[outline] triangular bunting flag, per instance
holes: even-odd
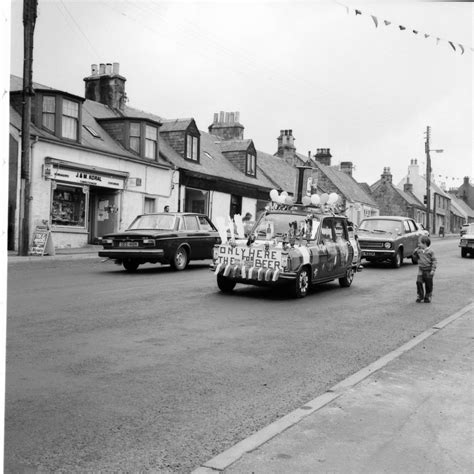
[[[375,27],[379,26],[378,25],[378,21],[376,17],[375,16],[371,15],[372,20],[374,21]]]
[[[384,24],[387,26],[391,24],[391,22],[386,20],[384,20]]]
[[[355,15],[360,15],[363,13],[361,11],[357,10],[355,10]]]
[[[418,34],[418,31],[414,30],[412,30],[414,34]]]
[[[436,39],[436,43],[438,46],[440,39],[438,36]]]
[[[448,41],[448,42],[453,49],[455,52],[456,50],[456,49],[454,45],[451,41]]]
[[[464,54],[464,50],[465,51],[463,46],[462,44],[458,44],[459,48],[460,46],[461,51],[461,55]]]
[[[427,38],[431,35],[428,34],[424,34],[424,37]]]
[[[405,30],[407,28],[401,25],[399,25],[399,29],[401,30]]]

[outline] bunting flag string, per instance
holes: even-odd
[[[444,41],[448,43],[452,49],[456,52],[460,51],[460,54],[463,55],[466,49],[465,45],[459,43],[439,37],[433,37],[436,38],[436,45],[438,45],[440,41]],[[352,10],[355,14],[355,16],[361,15],[362,17],[363,13],[360,9],[352,9],[348,6],[337,1],[334,2],[345,8],[348,15]],[[376,28],[378,28],[379,24],[379,18],[371,13],[370,16]],[[386,26],[392,25],[392,21],[384,19],[382,23]],[[405,31],[408,27],[404,25],[398,25],[399,31]],[[421,32],[417,29],[409,28],[414,35],[417,35]],[[432,37],[431,33],[422,33],[425,39]],[[474,51],[474,47],[469,47],[470,51]]]

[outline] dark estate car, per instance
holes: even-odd
[[[219,235],[214,225],[206,215],[194,213],[157,213],[137,216],[128,229],[123,232],[104,235],[101,240],[104,249],[99,252],[99,256],[114,259],[116,263],[122,264],[127,271],[135,271],[141,263],[155,263],[170,264],[176,271],[185,269],[190,260],[200,260],[212,258],[214,244],[220,243]]]
[[[363,219],[358,228],[359,243],[362,251],[362,258],[370,262],[381,261],[389,261],[394,268],[400,268],[404,258],[412,258],[412,262],[415,263],[412,256],[420,237],[428,233],[424,230],[419,228],[413,219],[407,217],[395,216],[377,216]]]
[[[474,257],[474,223],[470,223],[464,227],[464,231],[461,235],[460,244],[459,242],[459,247],[461,247],[461,255],[463,258],[469,255]]]
[[[264,212],[254,226],[248,238],[232,239],[215,246],[212,268],[217,276],[217,284],[220,290],[225,293],[231,292],[237,283],[260,286],[287,286],[294,297],[305,297],[311,285],[327,282],[337,279],[341,287],[349,287],[352,283],[355,272],[359,270],[360,256],[357,241],[350,233],[351,229],[345,216],[331,213],[326,213],[304,206],[296,207],[292,209],[275,209]]]

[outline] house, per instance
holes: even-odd
[[[474,186],[471,185],[470,180],[468,176],[465,176],[463,182],[463,183],[457,190],[455,194],[458,198],[462,199],[471,209],[474,209]]]
[[[451,197],[430,178],[430,226],[429,230],[433,233],[437,233],[442,226],[446,232],[453,231],[451,228],[450,217]],[[407,175],[399,182],[398,187],[403,188],[406,183],[412,184],[412,192],[420,202],[426,203],[426,191],[427,185],[426,176],[422,176],[416,159],[411,159]]]
[[[10,98],[10,125],[8,249],[19,250],[20,228],[25,207],[25,179],[29,178],[30,188],[26,197],[29,208],[29,242],[36,226],[47,223],[50,227],[53,244],[56,248],[81,247],[94,242],[100,235],[125,228],[137,214],[144,212],[148,200],[172,202],[178,198],[174,183],[177,178],[173,166],[159,156],[159,121],[142,116],[125,105],[124,77],[119,74],[119,65],[116,63],[92,67],[92,74],[86,80],[86,98],[36,83],[32,100],[30,169],[21,171],[21,149],[22,79],[11,75]]]
[[[454,232],[458,232],[463,224],[468,223],[474,222],[474,210],[467,205],[465,201],[459,198],[454,194],[457,190],[453,192],[449,192],[451,199],[451,228]]]
[[[416,221],[425,224],[426,222],[426,209],[423,203],[419,201],[413,193],[413,185],[409,182],[405,183],[403,190],[397,187],[393,183],[393,177],[389,167],[385,167],[380,179],[370,187],[372,197],[378,204],[380,211],[380,215],[393,215],[411,217]]]

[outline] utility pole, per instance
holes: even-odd
[[[425,146],[426,160],[426,207],[427,211],[426,222],[426,227],[429,232],[430,230],[430,215],[431,209],[430,192],[431,170],[430,145],[430,141],[431,127],[427,125],[426,134]]]
[[[21,137],[21,204],[22,216],[19,236],[19,255],[27,255],[29,247],[30,222],[30,204],[31,198],[30,194],[31,180],[31,164],[30,153],[31,149],[30,138],[31,108],[32,97],[34,94],[32,78],[33,46],[34,31],[37,15],[37,6],[38,0],[23,0],[24,47],[23,90],[22,128]]]

